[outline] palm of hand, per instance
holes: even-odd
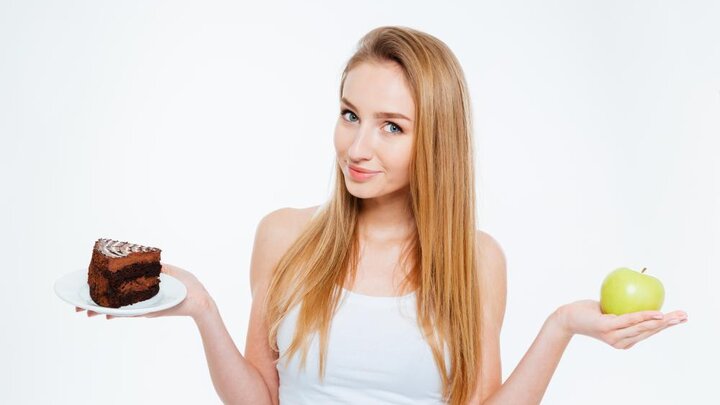
[[[150,318],[164,316],[189,316],[194,317],[201,314],[203,310],[207,308],[210,297],[205,288],[193,274],[176,266],[166,264],[162,264],[162,272],[178,279],[187,287],[187,296],[182,302],[174,307],[160,311],[147,314],[142,316]]]
[[[562,306],[561,311],[566,331],[572,334],[580,334],[592,337],[602,341],[618,349],[629,349],[637,343],[661,331],[666,328],[683,322],[687,320],[687,315],[682,311],[675,311],[665,314],[658,311],[642,311],[622,315],[602,314],[599,301],[589,300],[581,300]]]

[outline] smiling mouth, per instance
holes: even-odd
[[[372,174],[379,173],[379,171],[375,171],[366,169],[356,166],[349,164],[347,166],[348,168],[360,173]]]
[[[354,169],[350,166],[348,166],[348,175],[355,180],[366,180],[380,173],[381,172],[370,172],[372,173],[362,172]]]

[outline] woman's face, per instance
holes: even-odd
[[[354,196],[365,199],[387,196],[393,193],[406,193],[409,182],[409,167],[412,151],[415,107],[411,91],[405,80],[402,69],[395,62],[371,63],[360,63],[347,73],[340,103],[340,113],[335,130],[334,141],[338,163],[343,173],[347,189]]]

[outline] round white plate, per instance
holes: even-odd
[[[56,294],[63,300],[75,306],[102,314],[107,314],[115,316],[128,316],[141,315],[173,307],[183,301],[187,294],[187,290],[184,284],[177,279],[164,273],[160,273],[160,288],[158,293],[149,299],[119,308],[108,308],[97,305],[89,295],[89,286],[87,282],[88,270],[79,270],[67,274],[56,280],[54,287]]]

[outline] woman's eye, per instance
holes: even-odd
[[[390,122],[389,122],[384,126],[387,128],[387,132],[394,133],[403,133],[402,128],[400,128],[397,124]]]
[[[343,110],[341,113],[345,120],[352,122],[355,122],[358,118],[352,111],[348,110]]]
[[[359,117],[355,113],[347,109],[341,110],[341,115],[343,119],[349,122],[355,122],[359,121]],[[396,133],[403,133],[402,128],[396,124],[392,122],[387,122],[384,126],[386,132],[395,134]]]

